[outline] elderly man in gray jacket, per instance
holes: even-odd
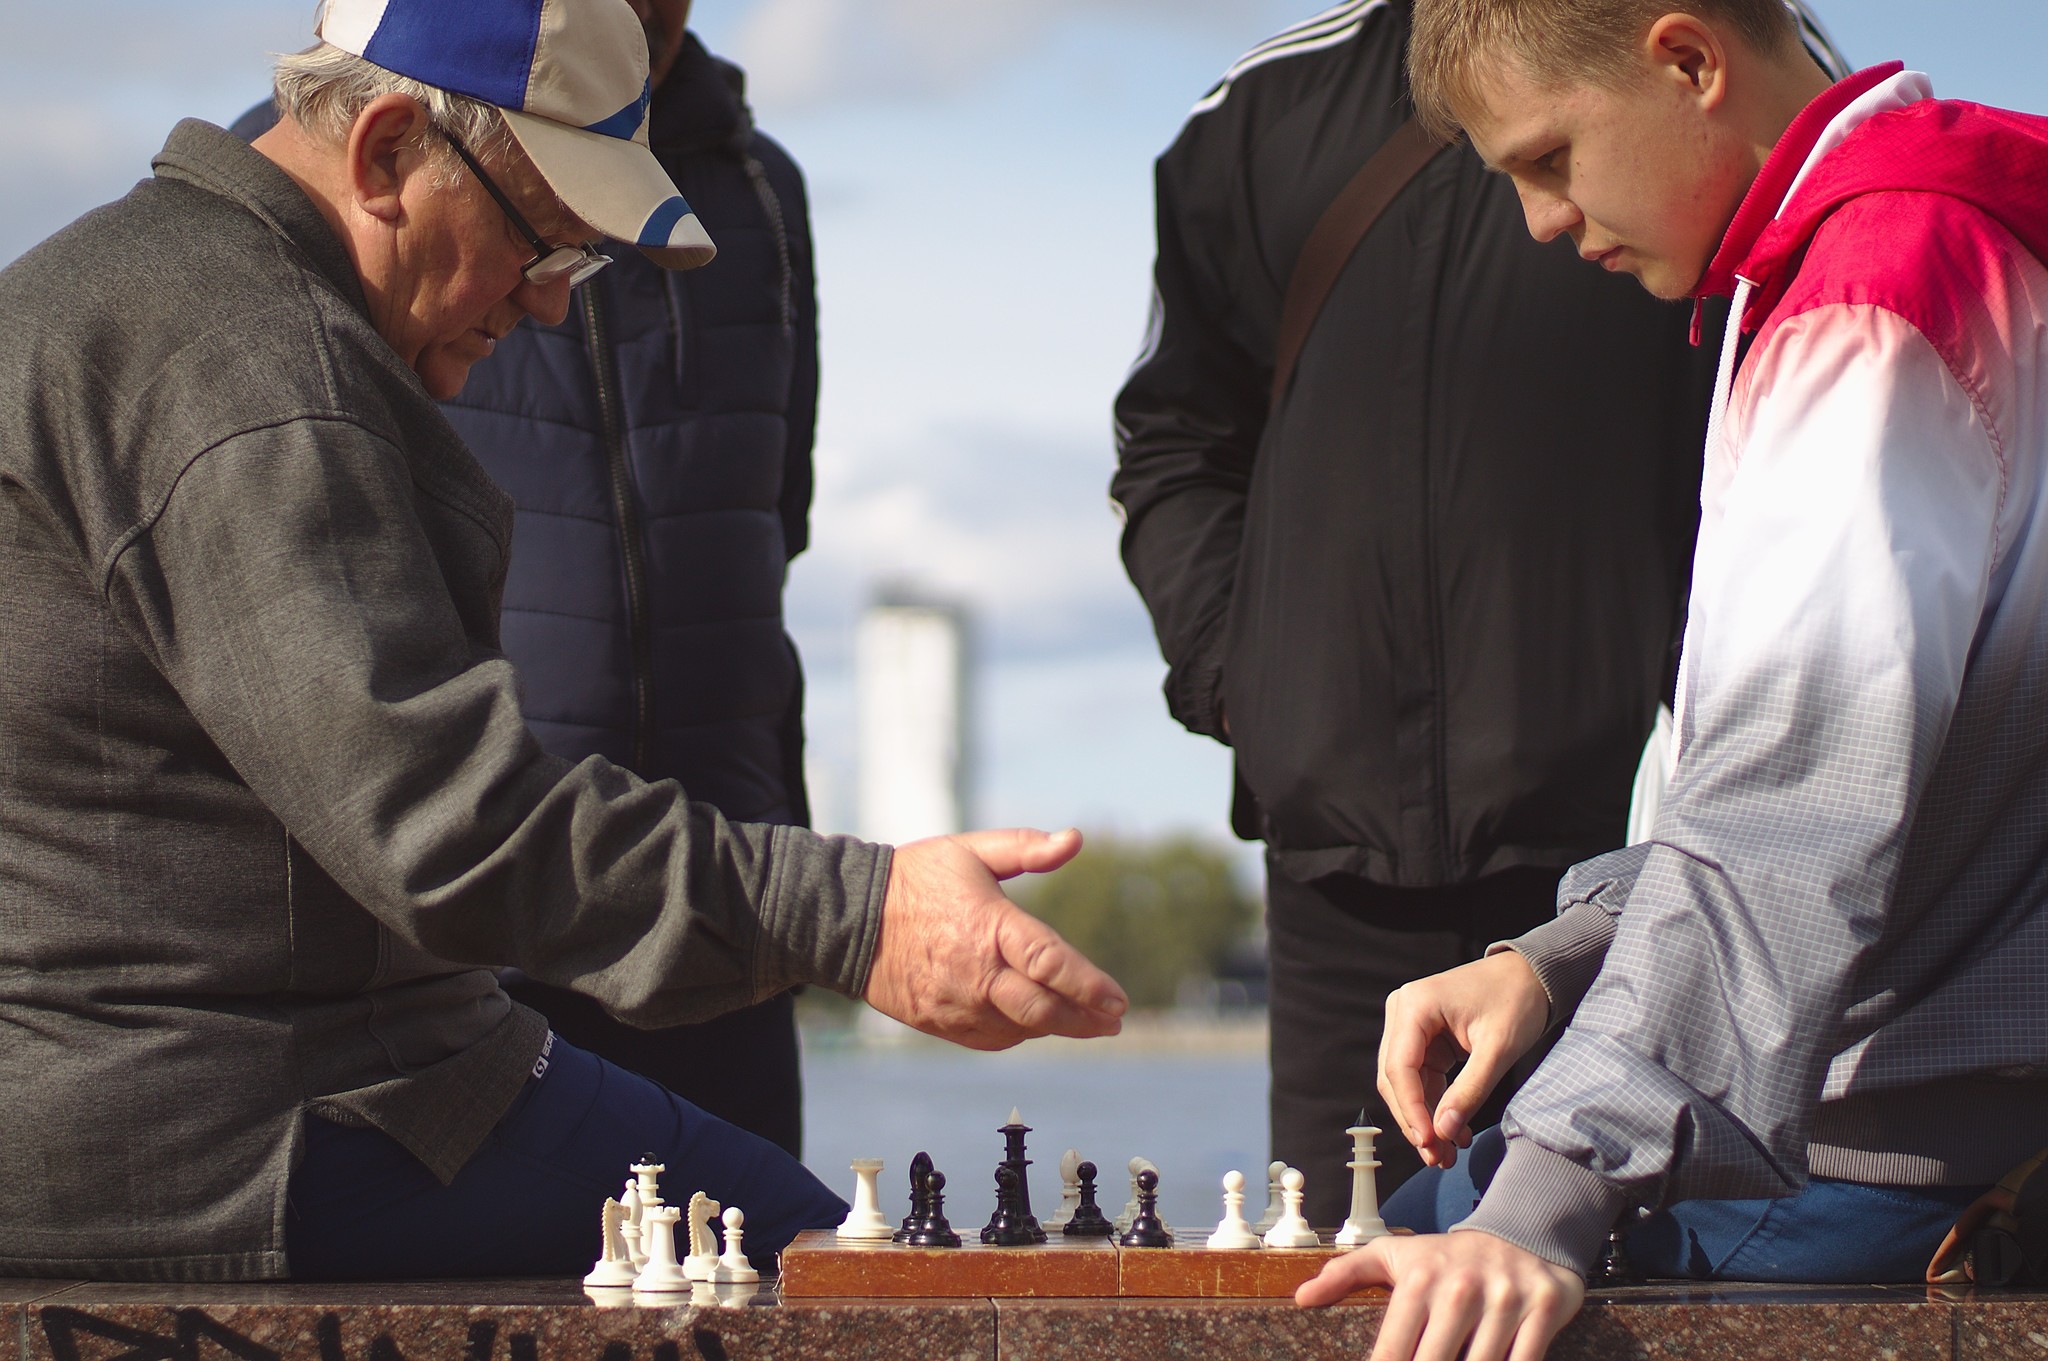
[[[639,23],[623,0],[452,6],[421,0],[329,0],[316,48],[280,64],[281,124],[251,147],[203,123],[178,126],[145,182],[0,272],[0,1094],[0,1273],[170,1279],[559,1273],[596,1255],[598,1206],[645,1152],[668,1164],[670,1188],[742,1205],[757,1254],[839,1214],[841,1203],[784,1153],[564,1044],[499,990],[490,966],[515,966],[651,1026],[702,1018],[808,981],[840,990],[928,1032],[987,1049],[1042,1033],[1112,1034],[1125,1001],[1113,981],[1003,898],[997,879],[1061,865],[1079,846],[1074,834],[982,833],[891,848],[727,821],[670,782],[648,784],[596,757],[575,765],[545,755],[525,727],[496,622],[513,512],[434,405],[525,315],[559,320],[575,283],[603,265],[592,238],[631,240],[668,268],[703,263],[712,245],[646,149],[646,56]]]

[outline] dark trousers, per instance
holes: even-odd
[[[456,1277],[581,1276],[601,1251],[600,1208],[607,1196],[620,1196],[633,1163],[650,1154],[666,1167],[659,1186],[668,1204],[682,1205],[697,1190],[744,1212],[744,1248],[764,1268],[799,1231],[839,1224],[846,1204],[784,1150],[707,1114],[644,1078],[556,1038],[540,1068],[453,1182],[445,1185],[402,1145],[381,1130],[306,1118],[301,1158],[289,1181],[285,1239],[291,1275],[300,1280],[405,1280]]]
[[[1516,868],[1467,885],[1434,888],[1393,888],[1345,875],[1298,883],[1269,868],[1267,920],[1269,938],[1271,1083],[1269,1109],[1272,1156],[1305,1173],[1305,1215],[1319,1228],[1336,1227],[1350,1211],[1350,1144],[1344,1132],[1364,1107],[1367,1121],[1384,1132],[1377,1142],[1379,1192],[1383,1200],[1422,1166],[1377,1092],[1377,1062],[1387,996],[1404,983],[1477,959],[1490,943],[1519,935],[1554,916],[1558,871]],[[1531,1055],[1471,1119],[1474,1130],[1498,1122],[1500,1110],[1541,1052]]]
[[[709,1114],[773,1142],[798,1159],[802,1153],[802,1102],[800,1057],[792,994],[785,994],[705,1023],[655,1030],[638,1029],[619,1022],[588,997],[526,979],[509,986],[512,997],[547,1017],[553,1030],[567,1042],[647,1078]]]

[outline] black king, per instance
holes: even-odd
[[[1031,1162],[1026,1157],[1025,1136],[1031,1129],[1022,1123],[1020,1112],[1014,1107],[1007,1123],[999,1128],[1006,1141],[1006,1154],[1002,1164],[1015,1172],[1015,1202],[1011,1207],[1011,1222],[1029,1233],[1033,1243],[1045,1243],[1048,1237],[1031,1210],[1027,1169]]]

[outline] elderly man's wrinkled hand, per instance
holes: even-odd
[[[1295,1292],[1298,1305],[1327,1306],[1364,1287],[1381,1286],[1392,1288],[1370,1361],[1541,1361],[1553,1339],[1583,1305],[1586,1284],[1578,1275],[1485,1232],[1472,1231],[1446,1234],[1384,1237],[1332,1262]]]
[[[1053,834],[1024,829],[974,832],[908,843],[896,849],[884,905],[882,927],[864,1000],[877,1009],[921,1031],[976,1049],[999,1050],[1037,1036],[1099,1037],[1117,1033],[1129,1002],[1120,986],[1051,928],[1015,906],[1002,892],[998,880],[1057,869],[1079,852],[1081,837],[1075,830]]]

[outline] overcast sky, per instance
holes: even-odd
[[[1218,73],[1249,45],[1316,8],[1270,0],[697,0],[695,23],[710,45],[749,66],[759,122],[793,151],[810,176],[821,278],[825,377],[813,546],[791,576],[791,622],[812,674],[810,723],[825,816],[844,826],[852,772],[850,659],[853,617],[874,585],[906,580],[962,596],[981,612],[981,820],[1153,831],[1186,827],[1224,838],[1228,759],[1165,717],[1149,625],[1120,569],[1105,489],[1112,462],[1107,409],[1143,330],[1151,241],[1150,164]],[[0,57],[1,262],[147,173],[149,155],[181,115],[227,121],[266,91],[266,53],[305,44],[313,7],[301,1],[8,0],[10,38]],[[1854,64],[1899,57],[1932,74],[1941,93],[2048,113],[2038,58],[2048,47],[2048,4],[2040,0],[1835,0],[1821,9]]]

